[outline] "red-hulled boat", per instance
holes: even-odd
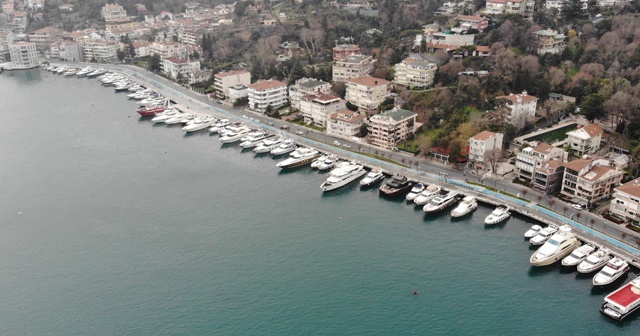
[[[158,106],[154,107],[144,107],[137,110],[138,113],[142,116],[152,116],[158,113],[165,111],[166,107],[161,106]]]

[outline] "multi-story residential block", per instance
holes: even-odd
[[[285,83],[275,80],[266,80],[264,81],[259,81],[250,85],[248,93],[249,107],[257,111],[266,112],[269,106],[275,109],[288,103],[288,91]]]
[[[194,72],[200,70],[200,61],[191,61],[179,58],[173,57],[168,57],[161,59],[161,68],[164,73],[175,79],[182,77],[187,82]]]
[[[338,61],[343,59],[346,57],[353,55],[357,55],[361,54],[361,49],[358,45],[352,44],[340,44],[333,48],[333,59],[334,61]]]
[[[437,67],[436,63],[417,57],[410,56],[406,58],[400,63],[394,66],[395,75],[394,76],[394,83],[411,87],[427,87],[432,84]]]
[[[44,8],[45,0],[27,0],[26,3],[27,7],[34,11],[36,11]]]
[[[58,41],[51,44],[50,48],[51,58],[66,61],[74,62],[83,60],[82,46],[76,42],[70,41]]]
[[[562,52],[566,46],[566,36],[555,31],[551,29],[545,30],[540,30],[533,33],[536,39],[536,44],[535,51],[539,54],[545,54],[549,53],[554,54],[558,54]]]
[[[248,87],[251,83],[251,72],[244,70],[239,70],[237,71],[221,72],[214,75],[214,81],[213,86],[216,98],[220,99],[224,99],[226,98],[233,102],[236,100],[230,97],[229,89],[234,87],[241,86]]]
[[[568,137],[566,141],[568,145],[574,152],[576,156],[582,156],[586,154],[591,154],[598,150],[601,146],[602,136],[604,132],[600,126],[596,124],[588,124],[583,127],[581,127],[576,130],[567,133]]]
[[[627,220],[635,227],[640,228],[640,178],[636,179],[614,188],[614,193],[611,200],[609,211]]]
[[[345,99],[351,103],[365,110],[371,111],[377,109],[380,104],[390,95],[390,82],[383,79],[367,76],[353,78],[346,80],[346,92]]]
[[[438,44],[454,46],[474,45],[475,34],[454,34],[439,32],[431,32],[433,33],[423,35],[427,44]]]
[[[372,56],[362,55],[352,55],[334,62],[332,69],[332,78],[334,82],[344,82],[349,79],[364,76],[370,74],[374,69],[376,61]]]
[[[11,32],[1,32],[0,30],[0,62],[7,62],[10,60],[10,56],[9,45],[14,43],[15,38],[15,34]]]
[[[511,94],[508,96],[500,96],[495,99],[503,99],[507,101],[507,106],[510,110],[510,114],[509,119],[511,123],[519,129],[523,129],[526,123],[534,121],[538,98],[534,96],[528,95],[526,91],[521,94]]]
[[[82,50],[84,59],[88,61],[94,60],[98,62],[113,62],[117,60],[117,56],[118,44],[114,41],[90,40],[85,42],[82,46]]]
[[[531,15],[533,11],[535,2],[532,0],[486,0],[486,6],[483,12],[490,14],[520,14],[526,16]]]
[[[610,166],[609,160],[599,159],[584,158],[571,161],[563,164],[565,168],[561,193],[566,196],[574,198],[574,203],[582,203],[586,204],[595,202],[608,197],[612,194],[613,190],[622,180],[625,171],[615,169]]]
[[[127,19],[127,13],[123,6],[113,3],[115,4],[106,4],[102,7],[101,11],[101,15],[107,23],[114,22],[123,21]]]
[[[564,172],[563,161],[556,159],[541,162],[539,167],[536,167],[534,174],[534,178],[531,182],[531,186],[536,189],[543,191],[547,195],[556,193],[561,190]]]
[[[226,97],[227,100],[234,103],[239,99],[246,97],[248,97],[249,89],[248,87],[242,84],[237,85],[229,88],[228,90],[228,94]]]
[[[189,84],[200,83],[204,82],[210,79],[212,75],[212,71],[210,70],[194,70],[190,75],[189,80]]]
[[[630,0],[598,0],[597,3],[598,5],[603,7],[618,6],[623,6],[631,4],[634,1]]]
[[[501,133],[496,133],[488,131],[483,131],[469,138],[469,160],[475,162],[483,162],[489,159],[489,156],[502,152],[503,140],[504,135]]]
[[[134,53],[136,58],[149,56],[150,55],[150,51],[149,47],[153,44],[151,42],[143,41],[134,41],[136,42],[132,42],[133,50],[134,48]]]
[[[475,29],[479,31],[479,32],[483,32],[488,26],[490,21],[488,18],[480,16],[475,16],[459,15],[457,18],[460,27],[467,31],[471,29]]]
[[[34,43],[30,42],[16,42],[9,45],[9,49],[11,61],[14,69],[26,69],[35,67],[39,65],[36,47]]]
[[[382,148],[390,149],[400,142],[406,139],[414,133],[416,124],[417,114],[407,110],[394,108],[390,110],[374,115],[369,118],[367,139],[369,143]]]
[[[301,98],[307,95],[314,94],[327,94],[331,91],[331,87],[330,83],[310,78],[305,77],[298,80],[292,85],[289,88],[289,96],[291,107],[295,109],[300,109],[300,102]]]
[[[2,13],[6,14],[10,14],[14,12],[15,10],[15,5],[14,0],[5,0],[1,5]]]
[[[178,42],[154,42],[148,47],[150,55],[157,54],[162,58],[173,57],[182,58],[186,59],[189,56],[187,51],[186,46]]]
[[[63,5],[59,5],[58,8],[61,12],[72,12],[74,11],[74,7],[73,4],[61,4]]]
[[[541,142],[532,147],[527,147],[517,154],[515,164],[517,173],[521,179],[533,180],[536,171],[543,166],[543,163],[553,159],[556,159],[562,162],[566,160],[568,156],[567,152],[561,148],[555,147],[543,142]]]
[[[351,139],[352,137],[360,135],[360,130],[363,125],[365,125],[366,119],[366,115],[363,113],[356,112],[346,109],[340,110],[330,114],[327,120],[326,129],[327,134],[331,136],[335,136],[347,139]]]
[[[20,11],[16,11],[13,13],[13,17],[9,25],[12,29],[14,33],[19,34],[24,34],[29,23],[29,16],[24,12]]]
[[[326,126],[327,116],[332,113],[345,108],[346,102],[334,94],[324,93],[318,93],[316,94],[310,94],[303,96],[299,102],[300,108],[300,115],[302,115],[306,123],[311,123],[322,128]]]
[[[35,43],[37,50],[48,50],[53,42],[61,39],[63,35],[64,31],[60,29],[53,27],[44,27],[46,28],[39,29],[34,32],[28,34],[29,41]]]

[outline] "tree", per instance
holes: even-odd
[[[592,122],[597,118],[601,118],[606,115],[604,107],[604,97],[599,94],[591,94],[586,96],[580,105],[582,114],[584,115],[586,119]]]
[[[524,198],[526,199],[526,195],[528,194],[528,189],[524,189],[520,192],[522,192]]]
[[[235,100],[233,104],[234,107],[244,106],[248,104],[248,97],[243,97]]]
[[[158,72],[160,69],[161,68],[160,63],[161,62],[160,55],[155,53],[149,58],[148,65],[148,70],[154,72]]]
[[[486,158],[489,164],[489,166],[492,172],[496,172],[498,163],[499,163],[503,156],[503,151],[498,149],[492,149],[485,152]]]
[[[581,214],[582,213],[579,212],[575,213],[576,221],[577,219],[578,223],[581,216]]]
[[[549,206],[553,207],[555,205],[556,201],[553,199],[549,199],[548,202]]]
[[[365,122],[365,124],[361,125],[359,131],[359,137],[363,137],[363,138],[367,136],[368,132],[368,126]]]
[[[567,212],[568,208],[566,205],[562,207],[563,211],[563,215],[566,215],[566,210]]]
[[[126,56],[126,54],[124,50],[117,50],[116,53],[117,59],[121,62],[123,62]]]
[[[355,112],[359,110],[358,109],[359,107],[348,101],[346,103],[347,110],[348,109]]]
[[[574,21],[583,18],[584,14],[582,8],[582,3],[579,1],[566,1],[563,6],[562,11],[563,16],[566,21]]]
[[[346,92],[346,86],[344,82],[335,82],[332,88],[332,92],[344,99]]]

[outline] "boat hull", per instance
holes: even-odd
[[[564,250],[548,258],[542,259],[535,259],[537,251],[530,257],[530,262],[532,266],[540,267],[549,265],[553,264],[567,256],[571,253],[577,248],[581,246],[580,241],[576,239],[574,243]]]
[[[307,158],[302,159],[286,164],[279,165],[276,167],[283,169],[287,169],[299,167],[304,165],[309,164],[314,160],[321,156],[320,154],[316,154],[318,155],[313,155]]]
[[[455,214],[453,210],[451,213],[451,217],[454,218],[459,218],[467,215],[477,209],[478,205],[476,202],[474,205],[468,208],[467,209],[466,211],[462,212],[455,212]]]
[[[326,192],[338,189],[347,185],[361,177],[367,173],[367,171],[363,169],[362,170],[362,171],[357,174],[355,174],[348,178],[337,183],[329,185],[326,184],[326,182],[322,184],[320,188],[325,192]]]
[[[450,200],[444,203],[438,207],[436,208],[431,208],[426,206],[422,209],[424,210],[425,214],[433,214],[438,213],[448,208],[457,202],[459,200],[454,197]]]
[[[380,189],[380,195],[393,198],[398,197],[405,196],[411,189],[413,187],[411,183],[408,183],[408,184],[399,188],[394,189],[388,188],[384,188],[387,186],[386,185],[381,188]]]

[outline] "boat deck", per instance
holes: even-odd
[[[640,288],[636,287],[633,283],[629,283],[616,292],[606,298],[623,307],[626,307],[640,299]]]

